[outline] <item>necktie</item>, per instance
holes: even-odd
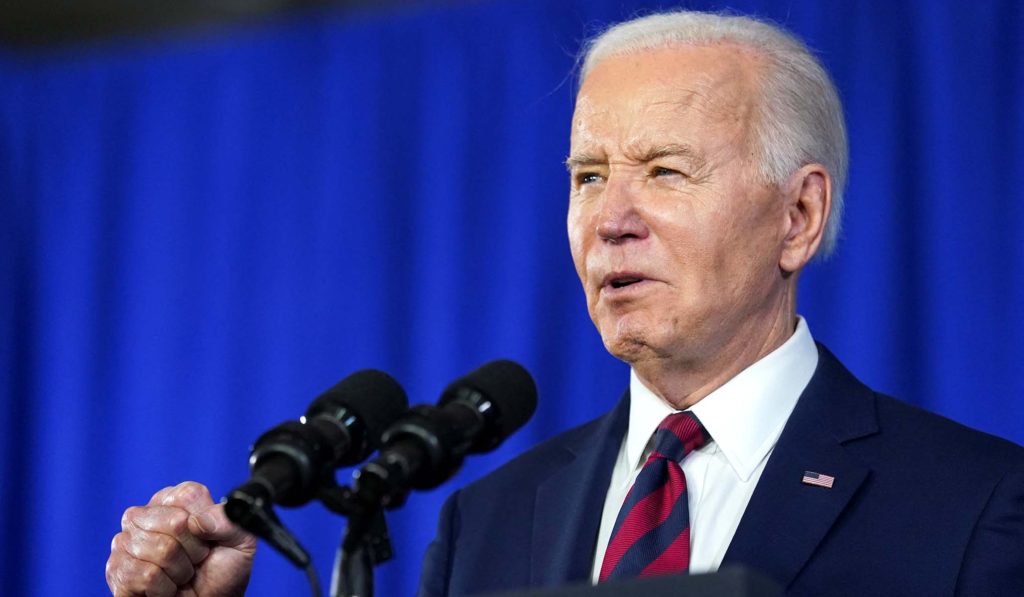
[[[620,509],[602,564],[600,583],[610,579],[654,575],[688,571],[690,544],[689,519],[685,477],[678,463],[690,452],[701,447],[708,439],[707,433],[694,415],[688,412],[679,412],[665,418],[656,430],[654,451],[649,456]]]

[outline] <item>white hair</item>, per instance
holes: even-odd
[[[847,139],[841,103],[833,82],[819,61],[801,41],[778,26],[748,17],[680,10],[649,15],[614,25],[585,44],[580,75],[581,82],[596,64],[607,57],[678,45],[710,45],[718,43],[733,43],[753,51],[765,60],[768,66],[761,79],[763,97],[753,126],[759,160],[758,176],[766,183],[781,186],[798,168],[811,163],[820,163],[828,170],[833,180],[831,209],[819,252],[823,258],[832,254],[840,232],[843,207],[843,195],[848,163]]]

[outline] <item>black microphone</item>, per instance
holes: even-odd
[[[529,420],[536,408],[537,392],[533,378],[520,364],[507,360],[489,362],[448,386],[437,406],[421,405],[414,407],[384,432],[381,439],[382,447],[379,456],[354,474],[354,491],[359,501],[372,507],[397,507],[410,489],[427,489],[435,487],[455,474],[467,454],[491,451]]]
[[[289,506],[301,505],[315,498],[321,487],[332,484],[335,468],[360,462],[380,446],[381,433],[407,410],[406,394],[399,384],[386,373],[375,370],[363,370],[350,375],[315,399],[302,419],[281,424],[260,436],[252,448],[250,459],[251,479],[230,493],[225,504],[225,511],[229,519],[271,543],[299,566],[308,565],[308,557],[298,545],[290,546],[282,533],[286,533],[271,509],[273,503]]]

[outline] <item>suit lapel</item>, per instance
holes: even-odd
[[[802,395],[768,461],[723,561],[723,566],[729,563],[742,563],[762,571],[785,587],[789,585],[869,475],[871,470],[847,453],[842,444],[878,432],[873,392],[854,378],[827,349],[819,345],[819,365],[810,383]],[[835,477],[832,489],[804,484],[801,479],[806,470]]]
[[[621,443],[628,425],[629,399],[627,391],[613,410],[597,421],[592,430],[578,435],[565,451],[566,464],[537,489],[533,527],[531,557],[531,586],[542,586],[578,582],[589,578],[606,492]]]

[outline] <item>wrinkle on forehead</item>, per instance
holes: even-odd
[[[717,44],[713,46],[674,46],[609,57],[596,65],[582,85],[578,97],[572,125],[573,141],[585,144],[597,138],[604,128],[618,128],[622,133],[620,115],[630,114],[639,121],[664,119],[666,125],[698,115],[711,125],[727,127],[721,132],[739,142],[754,129],[764,59],[751,50],[734,44]],[[627,81],[612,80],[608,67],[613,60],[620,69],[626,67]],[[628,98],[618,92],[624,84],[632,87]],[[691,50],[711,49],[716,52],[684,52]],[[622,143],[643,142],[626,137]]]

